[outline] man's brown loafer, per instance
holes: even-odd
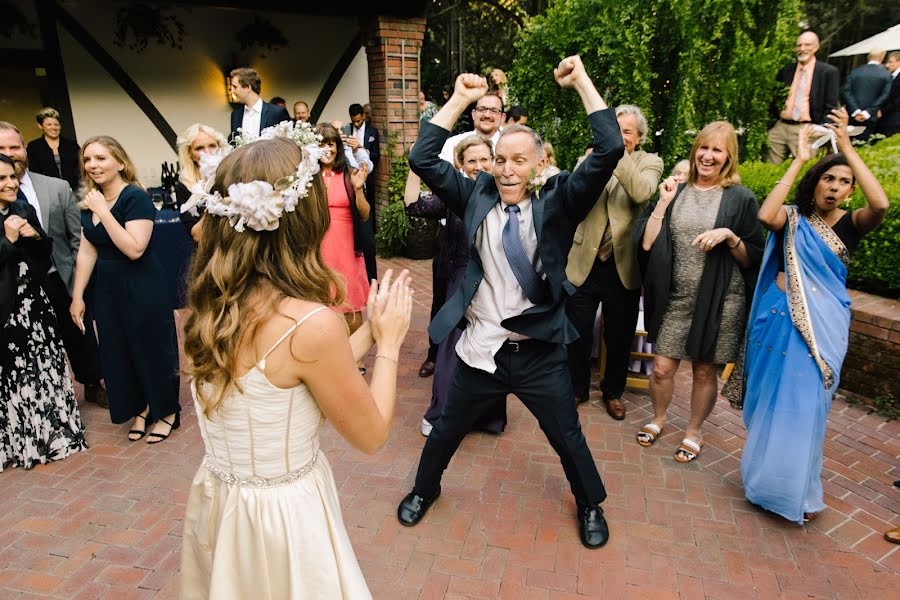
[[[430,360],[425,360],[422,364],[418,373],[418,376],[423,378],[433,376],[436,365],[435,362]]]
[[[615,398],[613,399],[605,400],[607,413],[615,420],[624,420],[626,412],[625,406],[621,398]]]

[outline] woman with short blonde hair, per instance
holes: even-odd
[[[645,321],[649,341],[656,344],[650,388],[655,417],[638,432],[636,441],[643,446],[651,446],[665,427],[667,410],[674,392],[674,376],[682,359],[691,360],[693,375],[690,418],[683,439],[674,456],[678,462],[691,462],[699,456],[703,444],[701,426],[713,409],[717,393],[717,365],[735,361],[738,355],[763,246],[762,231],[756,219],[758,204],[753,192],[739,184],[737,135],[731,124],[718,120],[706,126],[695,139],[689,158],[689,171],[686,184],[678,184],[671,176],[661,184],[659,201],[648,208],[635,225],[644,290]]]
[[[81,171],[79,162],[80,148],[75,140],[69,139],[61,135],[62,129],[59,112],[51,107],[46,107],[37,112],[36,119],[37,125],[41,132],[41,136],[29,142],[26,149],[30,171],[51,177],[64,179],[68,182],[72,190],[77,192],[81,184]]]
[[[176,145],[179,162],[179,179],[175,186],[176,204],[181,209],[190,198],[194,188],[203,178],[200,171],[201,154],[215,154],[228,151],[230,147],[224,134],[209,126],[201,123],[194,123],[187,128],[176,141]],[[203,214],[198,210],[180,210],[180,216],[181,220],[194,240],[198,241],[200,229],[198,223]]]

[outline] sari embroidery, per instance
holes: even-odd
[[[792,321],[809,348],[810,354],[818,366],[822,375],[823,383],[826,389],[831,389],[835,382],[835,375],[833,370],[821,356],[813,328],[802,278],[799,261],[794,241],[797,226],[801,217],[795,206],[786,207],[788,219],[785,229],[785,266],[788,303]],[[849,251],[834,231],[814,212],[807,220],[815,232],[845,265],[849,264]],[[816,293],[816,287],[811,287],[812,291]]]

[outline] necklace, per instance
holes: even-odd
[[[706,187],[702,187],[696,184],[696,183],[692,183],[693,187],[697,190],[702,192],[709,191],[719,186],[718,185],[717,183],[712,185],[713,186]]]

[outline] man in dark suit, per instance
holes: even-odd
[[[428,332],[435,342],[444,339],[456,326],[466,325],[456,349],[460,361],[452,382],[446,406],[424,446],[413,490],[398,506],[398,519],[406,526],[416,525],[439,495],[442,474],[462,440],[482,413],[512,392],[533,412],[560,460],[577,503],[580,539],[590,549],[607,543],[609,532],[600,504],[607,495],[580,427],[567,364],[566,345],[579,335],[565,315],[565,301],[575,290],[564,273],[576,226],[588,214],[625,150],[617,122],[590,80],[578,55],[564,59],[553,73],[560,87],[576,89],[583,102],[593,134],[594,151],[574,173],[563,172],[549,179],[540,190],[534,192],[530,180],[545,167],[541,138],[527,126],[515,125],[504,130],[496,145],[493,175],[482,173],[473,182],[438,156],[456,120],[468,106],[488,92],[485,78],[467,73],[457,78],[453,96],[429,123],[422,123],[419,137],[409,157],[410,167],[465,224],[469,239],[470,258],[463,282],[432,322]]]
[[[343,127],[344,141],[354,152],[361,147],[366,150],[373,166],[366,180],[366,198],[370,206],[371,216],[364,224],[366,231],[366,243],[363,249],[368,279],[377,279],[376,252],[374,235],[376,228],[375,175],[380,157],[380,137],[377,128],[366,121],[363,106],[355,102],[349,108],[349,114],[351,122]]]
[[[263,129],[291,119],[285,108],[264,102],[260,96],[261,86],[261,81],[257,72],[250,68],[239,68],[231,71],[231,91],[236,100],[244,106],[233,109],[231,116],[231,128],[230,139],[234,139],[239,129],[254,136],[258,136]]]
[[[892,81],[891,76],[887,69],[881,64],[885,57],[885,51],[880,49],[873,49],[868,54],[868,63],[853,70],[847,78],[843,87],[843,96],[852,124],[864,126],[865,130],[856,139],[865,140],[875,132],[875,127],[878,112],[889,96]]]
[[[0,120],[0,152],[15,160],[20,181],[19,202],[24,202],[34,207],[41,227],[52,241],[52,265],[41,284],[56,314],[60,332],[76,381],[85,385],[85,400],[108,408],[107,393],[102,384],[98,348],[90,313],[86,313],[84,334],[68,316],[74,277],[75,262],[81,238],[80,212],[77,207],[75,197],[68,183],[63,180],[28,171],[28,160],[23,139],[18,129],[12,124]]]
[[[815,59],[815,54],[819,47],[819,38],[813,31],[806,31],[798,37],[795,46],[797,62],[786,65],[777,74],[777,80],[790,88],[785,104],[776,110],[778,119],[768,133],[769,147],[767,161],[774,164],[780,164],[790,156],[796,156],[798,133],[805,123],[826,124],[826,116],[832,109],[837,108],[839,101],[839,71],[833,66]]]
[[[900,76],[900,51],[892,51],[888,55],[885,65],[892,78],[891,86],[888,98],[881,109],[881,113],[876,126],[876,132],[885,136],[889,136],[900,133]]]

